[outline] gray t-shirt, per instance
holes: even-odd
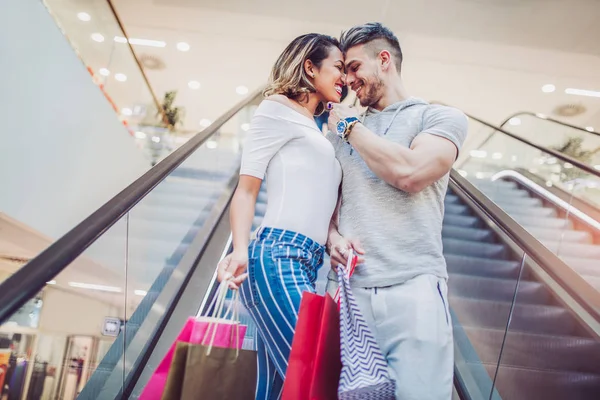
[[[376,176],[368,167],[356,151],[330,131],[328,138],[332,143],[343,170],[342,191],[339,230],[342,235],[359,239],[366,253],[364,264],[357,267],[351,283],[359,287],[384,287],[402,283],[422,274],[431,274],[447,279],[446,263],[442,253],[442,240],[441,235],[444,210],[444,200],[449,178],[448,174],[420,192],[412,194],[395,188]],[[382,112],[368,108],[363,123],[366,127],[387,140],[409,147],[416,136],[422,132],[449,139],[460,150],[467,133],[468,119],[459,110],[444,106],[431,105],[420,99],[411,98],[388,106]],[[388,127],[387,135],[382,136]]]

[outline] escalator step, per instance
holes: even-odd
[[[497,259],[503,259],[506,255],[506,247],[501,244],[486,243],[447,238],[443,238],[443,243],[444,253],[451,254],[467,254],[471,256],[477,257]]]
[[[600,259],[600,245],[586,244],[575,243],[544,240],[541,242],[552,251],[557,254],[568,257],[575,257],[596,259]]]
[[[494,235],[491,230],[471,228],[465,228],[457,226],[445,225],[442,230],[442,236],[446,238],[457,239],[469,241],[486,242],[492,242],[494,239]]]
[[[510,302],[513,300],[517,286],[517,279],[497,279],[484,277],[480,277],[451,273],[449,280],[449,294],[452,296],[504,302]],[[517,302],[521,303],[532,304],[547,304],[550,300],[550,294],[545,286],[539,282],[525,281],[521,281],[518,286]]]
[[[592,238],[590,233],[585,231],[580,231],[560,229],[542,228],[532,227],[528,227],[527,230],[535,237],[540,240],[563,241],[573,243],[579,243],[588,244],[592,242]]]
[[[568,311],[561,307],[518,303],[513,307],[511,315],[511,302],[498,302],[479,299],[475,300],[458,297],[450,297],[450,304],[464,327],[476,327],[496,329],[505,329],[510,315],[511,319],[511,330],[519,332],[530,332],[563,335],[571,335],[576,333],[575,321]]]
[[[458,226],[461,227],[479,227],[481,224],[480,220],[474,216],[462,216],[445,214],[443,222],[444,225]]]
[[[574,257],[569,257],[562,255],[559,257],[564,260],[568,265],[580,274],[589,276],[600,277],[600,263],[596,260]]]
[[[448,254],[444,253],[449,273],[458,273],[476,276],[480,276],[494,278],[505,278],[503,279],[518,278],[521,264],[519,261],[497,260],[474,257],[464,255]]]

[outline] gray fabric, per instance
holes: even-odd
[[[377,177],[368,167],[356,151],[352,151],[351,146],[329,132],[328,137],[336,150],[336,155],[343,169],[342,194],[339,231],[342,235],[359,239],[366,252],[364,264],[358,267],[352,278],[352,286],[367,287],[384,287],[399,284],[422,274],[431,274],[447,279],[446,265],[442,252],[441,234],[444,209],[443,201],[448,184],[449,174],[418,193],[413,194],[396,189]],[[431,105],[417,98],[411,98],[389,106],[381,112],[371,109],[367,110],[363,123],[368,128],[381,136],[389,125],[385,139],[409,147],[416,136],[422,132],[446,138],[455,144],[459,150],[466,137],[468,123],[464,114],[456,109],[443,106]],[[390,122],[400,107],[401,109],[390,127]]]

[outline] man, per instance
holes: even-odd
[[[342,194],[339,212],[339,226],[333,218],[327,245],[333,265],[344,264],[350,250],[354,250],[365,258],[351,279],[353,290],[361,309],[388,361],[392,375],[397,384],[397,398],[405,400],[450,399],[452,395],[453,361],[453,342],[447,295],[447,272],[442,250],[441,232],[444,210],[443,201],[448,184],[449,172],[466,137],[467,119],[459,110],[430,104],[407,95],[401,79],[402,53],[398,40],[392,32],[377,22],[355,27],[343,33],[340,43],[346,59],[347,85],[354,91],[362,107],[369,107],[363,116],[354,108],[339,104],[330,105],[330,137],[343,170]]]

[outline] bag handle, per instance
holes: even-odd
[[[209,322],[203,338],[201,342],[204,345],[209,334],[212,328],[212,334],[207,349],[206,356],[210,355],[215,340],[218,327],[218,319],[228,320],[231,312],[231,321],[234,322],[236,333],[236,340],[235,344],[236,352],[236,360],[239,355],[239,349],[238,345],[240,336],[239,329],[240,322],[239,313],[239,290],[234,290],[233,300],[229,305],[223,316],[221,317],[225,304],[225,302],[229,288],[228,288],[229,281],[224,281],[218,286],[217,293],[211,302],[209,309],[214,305],[213,311],[209,316],[213,320]],[[233,337],[233,332],[231,334]]]
[[[347,261],[346,267],[345,268],[340,264],[338,264],[338,268],[344,268],[344,271],[349,279],[353,274],[356,268],[358,257],[354,252],[355,251],[351,251]],[[340,288],[339,285],[334,296],[334,300],[338,305],[339,307],[340,301]]]

